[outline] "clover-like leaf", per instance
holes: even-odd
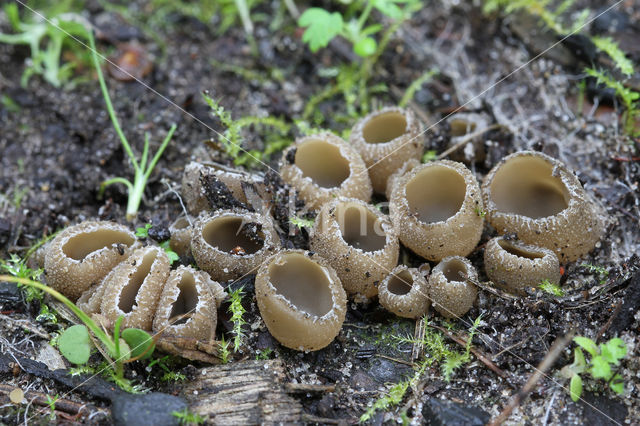
[[[622,394],[624,391],[624,383],[623,378],[620,374],[616,374],[610,383],[610,388],[615,392],[618,394]]]
[[[608,361],[601,356],[595,356],[591,361],[592,366],[589,371],[594,378],[601,378],[608,379],[611,375],[611,367]]]
[[[620,359],[624,358],[627,353],[627,348],[625,343],[622,339],[618,338],[613,338],[607,342],[600,345],[601,353],[604,359],[613,364],[618,365]]]
[[[597,346],[595,342],[591,339],[584,337],[580,336],[576,336],[573,340],[577,344],[584,349],[593,357],[599,355],[599,351]]]
[[[91,343],[87,327],[81,324],[78,324],[70,327],[63,331],[57,341],[60,352],[68,361],[74,364],[85,364],[89,359],[91,351]]]
[[[581,377],[577,374],[573,376],[572,377],[570,383],[570,393],[571,399],[575,402],[580,398],[582,391],[582,381]]]
[[[337,12],[331,13],[321,8],[309,8],[301,15],[298,21],[298,25],[306,28],[302,38],[303,42],[307,43],[311,51],[315,52],[322,47],[326,47],[331,40],[340,33],[343,27],[343,22],[342,15]]]
[[[155,349],[155,345],[151,336],[146,332],[140,329],[134,328],[127,328],[122,333],[122,337],[129,347],[132,359],[144,354],[140,359],[146,359],[151,356]],[[150,344],[152,348],[149,348]]]

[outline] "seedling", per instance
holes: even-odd
[[[435,161],[437,158],[437,152],[434,150],[430,150],[426,151],[422,158],[422,163],[426,163],[431,161]]]
[[[113,336],[108,335],[96,322],[63,295],[51,288],[41,283],[30,279],[14,277],[6,275],[0,275],[0,281],[16,282],[46,292],[67,306],[84,324],[78,324],[70,327],[63,331],[57,340],[57,345],[62,355],[73,364],[82,365],[87,363],[94,347],[98,349],[108,363],[107,371],[111,376],[115,383],[124,389],[131,391],[135,389],[131,384],[129,380],[124,378],[124,364],[140,359],[145,359],[151,356],[155,347],[152,337],[145,331],[134,328],[129,328],[121,331],[121,323],[124,317],[119,317],[115,322]],[[100,346],[95,343],[88,330],[99,340]]]
[[[58,399],[59,399],[59,395],[56,394],[53,398],[49,395],[47,395],[47,404],[48,406],[50,411],[49,418],[50,421],[54,421],[56,417],[55,410],[56,409],[55,405]]]
[[[315,219],[311,219],[303,218],[297,216],[293,216],[289,218],[289,222],[300,229],[306,228],[310,228],[309,229],[313,227],[315,222]]]
[[[544,292],[552,295],[557,297],[561,297],[564,296],[564,291],[556,284],[551,283],[548,279],[544,279],[540,284],[538,288]]]
[[[247,322],[242,318],[246,311],[242,305],[243,287],[241,287],[229,293],[230,302],[229,311],[232,315],[231,319],[230,319],[233,324],[233,332],[234,336],[233,343],[233,348],[234,352],[238,352],[246,335],[243,327]]]
[[[121,128],[111,101],[96,51],[94,38],[92,34],[88,33],[89,42],[94,66],[98,76],[100,86],[111,121],[114,128],[120,139],[122,145],[129,158],[134,170],[134,178],[133,183],[125,178],[121,177],[117,177],[106,180],[100,185],[99,196],[102,196],[107,186],[116,183],[124,184],[128,190],[128,202],[126,212],[126,216],[127,220],[131,221],[136,217],[143,195],[147,182],[157,163],[170,141],[177,127],[174,123],[168,133],[150,162],[149,161],[150,138],[149,133],[145,133],[143,149],[142,154],[139,160],[133,152],[129,143]]]
[[[21,258],[15,254],[11,254],[9,260],[4,260],[0,259],[0,270],[10,274],[14,277],[29,280],[37,280],[42,273],[42,269],[36,269],[36,270],[29,268],[26,264],[26,258]],[[34,300],[42,302],[43,298],[43,292],[37,289],[18,283],[18,287],[22,289],[24,294],[25,300],[28,303],[33,302]]]
[[[231,353],[229,349],[230,342],[226,341],[224,337],[223,335],[219,343],[219,353],[218,355],[220,360],[222,364],[226,364],[229,362]]]
[[[269,348],[265,348],[258,351],[258,352],[255,359],[258,360],[266,360],[270,359],[272,354],[273,354],[273,349]]]
[[[172,414],[175,417],[179,419],[180,425],[199,425],[204,423],[205,419],[201,416],[196,413],[190,412],[188,408],[185,407],[182,411],[173,411]]]
[[[574,362],[566,366],[561,370],[561,374],[570,379],[570,387],[569,392],[571,397],[574,402],[578,400],[581,396],[583,388],[583,381],[580,374],[588,373],[594,379],[604,379],[611,389],[618,394],[624,393],[624,382],[622,376],[613,368],[619,366],[620,360],[626,356],[627,352],[627,347],[624,341],[619,338],[612,338],[608,342],[598,345],[590,338],[580,336],[576,336],[573,340],[580,347],[574,348]],[[583,348],[592,358],[587,362],[583,353]]]
[[[587,263],[580,265],[585,268],[591,273],[597,273],[599,278],[599,284],[602,285],[606,283],[609,273],[609,272],[605,267],[597,265]]]

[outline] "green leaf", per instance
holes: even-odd
[[[602,355],[604,359],[613,364],[618,365],[620,359],[624,358],[627,353],[627,348],[625,343],[622,339],[618,338],[614,338],[605,343],[600,345]]]
[[[579,372],[577,373],[584,371],[585,367],[587,366],[585,358],[583,353],[581,349],[579,348],[575,348],[574,353],[574,359],[573,366],[574,371]]]
[[[591,39],[598,49],[608,54],[613,60],[616,65],[624,75],[625,74],[628,78],[634,74],[633,62],[627,58],[626,54],[621,50],[616,42],[609,37],[604,37],[592,36]]]
[[[592,366],[589,371],[594,378],[602,378],[606,379],[610,378],[612,373],[611,371],[611,367],[608,361],[601,356],[595,356],[591,361]]]
[[[68,327],[58,338],[58,347],[62,355],[70,362],[74,364],[84,364],[89,360],[91,349],[91,343],[87,327],[81,324]]]
[[[577,374],[571,378],[570,385],[570,393],[571,399],[575,402],[580,398],[582,391],[582,381],[581,377]]]
[[[573,340],[577,344],[587,351],[593,357],[599,355],[599,351],[597,346],[595,342],[591,339],[584,337],[580,336],[576,336]]]
[[[393,19],[401,19],[403,16],[403,12],[401,8],[400,8],[395,4],[400,3],[404,3],[407,1],[399,0],[373,0],[373,6],[377,9],[383,14]]]
[[[119,355],[115,361],[118,362],[123,362],[130,359],[131,357],[131,350],[129,346],[123,338],[119,338]]]
[[[357,42],[354,46],[353,49],[356,54],[362,57],[366,57],[370,56],[374,54],[377,48],[377,43],[374,38],[369,37],[365,37]]]
[[[302,27],[306,27],[302,40],[309,45],[311,51],[315,53],[319,49],[327,46],[330,41],[342,31],[343,25],[342,15],[337,12],[331,13],[321,8],[309,8],[301,15],[298,21],[298,25]]]
[[[610,384],[610,388],[615,392],[618,394],[622,394],[624,391],[624,383],[623,378],[620,374],[616,374],[612,380]]]
[[[152,225],[151,223],[147,223],[144,227],[137,227],[136,230],[135,235],[139,238],[147,238],[148,236],[148,232]]]
[[[140,359],[146,359],[151,356],[155,349],[155,345],[151,336],[145,331],[135,328],[127,328],[122,333],[122,339],[127,343],[130,348],[131,354],[131,358],[137,357],[144,353],[144,356]],[[151,347],[148,351],[147,349],[151,344]]]

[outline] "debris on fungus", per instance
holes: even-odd
[[[318,255],[300,250],[288,250],[277,254],[261,266],[256,277],[256,298],[261,315],[271,335],[285,346],[296,350],[315,351],[327,346],[338,335],[346,314],[346,294],[336,273],[327,262]]]
[[[339,137],[329,133],[325,133],[303,137],[298,140],[283,153],[280,169],[281,174],[284,181],[297,189],[302,197],[310,208],[317,209],[327,202],[338,196],[356,198],[365,201],[369,201],[372,193],[371,183],[365,164],[357,151],[351,146]]]
[[[387,107],[377,111],[373,112],[363,118],[353,126],[350,136],[350,142],[359,152],[367,167],[374,191],[382,194],[386,192],[388,177],[410,159],[420,159],[424,149],[423,145],[422,128],[420,123],[413,112],[408,109],[396,107]]]
[[[324,258],[335,270],[340,279],[345,290],[350,294],[358,294],[368,298],[377,295],[377,286],[393,267],[398,263],[399,245],[397,235],[389,219],[374,207],[360,200],[352,198],[338,198],[322,207],[316,218],[310,239],[310,248]]]
[[[551,249],[556,252],[561,262],[574,261],[593,249],[603,233],[603,221],[599,209],[583,188],[576,177],[563,163],[542,153],[530,151],[523,151],[509,155],[494,167],[486,177],[482,186],[488,221],[500,234],[515,233],[519,239],[526,243]]]
[[[485,247],[484,260],[485,272],[494,284],[510,292],[523,295],[527,287],[537,287],[545,279],[554,284],[558,284],[561,276],[558,258],[552,250],[540,247],[525,244],[521,242],[501,237],[497,237],[490,240]]]
[[[195,221],[192,233],[191,251],[198,267],[209,273],[214,280],[224,281],[237,278],[255,269],[266,259],[277,252],[280,248],[280,240],[269,217],[247,211],[237,210],[223,210],[210,214],[203,214]]]
[[[463,164],[446,160],[423,164],[414,168],[396,179],[390,201],[390,216],[401,242],[417,254],[431,261],[437,261],[452,255],[466,256],[475,248],[481,237],[483,226],[483,205],[479,185],[473,174]]]
[[[44,265],[48,285],[64,294],[73,301],[77,299],[89,288],[100,283],[113,267],[127,258],[130,254],[136,242],[136,236],[126,227],[112,222],[96,221],[88,221],[66,228],[61,232],[48,244],[44,260]]]
[[[471,308],[477,297],[477,289],[474,282],[477,282],[477,273],[475,269],[466,258],[459,256],[451,256],[445,258],[437,265],[433,269],[429,281],[429,293],[431,301],[435,310],[445,317],[450,318],[458,318],[467,313]]]
[[[413,319],[418,318],[426,314],[429,308],[430,302],[428,295],[428,282],[420,271],[415,268],[409,268],[404,265],[398,265],[387,276],[380,285],[378,290],[379,302],[385,309],[399,316]]]

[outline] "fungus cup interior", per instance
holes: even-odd
[[[568,207],[569,194],[561,179],[552,175],[554,165],[542,158],[531,156],[522,156],[509,159],[497,170],[492,180],[490,188],[490,195],[498,210],[504,213],[509,213],[521,215],[534,219],[552,216],[559,213]]]
[[[523,249],[525,248],[518,247],[507,241],[503,239],[498,240],[498,245],[507,252],[513,255],[524,258],[529,259],[533,259],[531,260],[542,258],[544,257],[544,253],[533,250]]]
[[[85,258],[90,254],[103,248],[110,247],[115,244],[124,244],[129,247],[135,242],[135,238],[127,232],[111,229],[99,229],[89,232],[82,232],[72,237],[63,245],[62,250],[69,258],[76,260],[81,260]]]
[[[398,273],[393,275],[390,279],[387,285],[387,288],[390,293],[397,295],[404,295],[410,292],[413,284],[413,279],[408,270],[403,270]]]
[[[443,262],[439,265],[441,270],[448,282],[464,282],[468,274],[467,267],[461,260],[457,259],[450,259],[449,261]]]
[[[373,117],[369,120],[363,128],[362,132],[365,142],[372,144],[383,143],[389,142],[405,133],[407,126],[407,122],[403,113],[393,111],[380,114]]]
[[[137,304],[136,297],[141,287],[149,273],[158,253],[155,250],[147,252],[133,274],[129,277],[129,281],[123,288],[120,295],[118,306],[120,310],[126,314],[130,313]]]
[[[466,192],[466,184],[464,178],[457,172],[449,168],[441,166],[431,166],[422,170],[406,184],[406,196],[411,212],[417,213],[419,220],[426,223],[445,221],[456,214],[463,204]]]
[[[377,229],[381,230],[380,226],[376,226],[379,218],[364,206],[353,203],[344,203],[336,205],[335,214],[341,231],[342,237],[347,244],[367,252],[373,252],[384,248],[386,241],[386,236],[378,234]]]
[[[283,296],[299,310],[315,316],[321,317],[331,311],[333,304],[332,294],[330,289],[331,279],[324,267],[304,255],[297,253],[292,253],[281,256],[277,261],[272,263],[269,268],[269,281],[279,295]]]
[[[325,188],[339,187],[350,175],[350,168],[349,161],[341,155],[339,147],[322,139],[311,139],[298,146],[295,157],[295,163],[302,172],[305,177],[309,177],[318,185]]]
[[[264,235],[261,231],[257,232],[256,238],[251,238],[243,227],[248,226],[242,217],[234,216],[223,216],[210,221],[204,226],[202,231],[204,240],[211,246],[229,254],[235,247],[241,247],[246,254],[254,254],[263,248],[264,244]]]
[[[456,137],[463,136],[470,133],[474,132],[476,129],[476,123],[465,120],[459,119],[452,119],[450,122],[450,133],[452,137]]]
[[[194,312],[199,300],[195,279],[192,274],[188,272],[184,272],[178,285],[179,293],[178,297],[171,307],[170,321],[173,325],[177,325],[185,323],[190,319],[188,314],[193,313]]]

